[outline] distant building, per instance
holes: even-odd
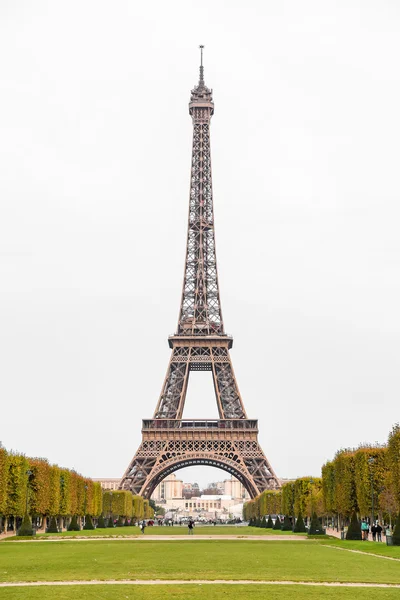
[[[107,490],[118,490],[119,485],[121,480],[120,478],[110,478],[106,479],[98,478],[91,479],[95,482],[99,482],[101,485],[102,489]]]
[[[153,492],[152,499],[159,505],[163,506],[167,513],[173,515],[176,520],[190,516],[208,519],[228,520],[228,519],[242,516],[243,503],[249,499],[249,495],[243,486],[236,478],[232,477],[223,481],[209,484],[206,489],[212,491],[212,493],[199,495],[199,484],[185,483],[173,474],[162,481]]]
[[[173,473],[167,477],[157,486],[152,495],[152,499],[158,504],[164,504],[173,499],[179,498],[183,498],[183,489],[184,485],[182,480],[177,479],[177,476]]]

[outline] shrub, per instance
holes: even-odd
[[[295,524],[294,531],[294,532],[299,533],[307,532],[303,518],[301,513],[299,513],[298,517]]]
[[[252,517],[249,521],[248,526],[254,526],[254,520]]]
[[[397,518],[393,534],[393,545],[400,546],[400,512]]]
[[[267,523],[266,516],[264,515],[261,522],[261,528],[267,528]]]
[[[98,519],[97,526],[99,528],[106,528],[105,519],[104,521],[104,516],[101,514]]]
[[[58,528],[56,519],[53,515],[50,520],[50,523],[48,528],[47,529],[47,533],[58,533]]]
[[[324,535],[325,533],[323,528],[315,512],[312,515],[310,526],[308,533],[308,535]]]
[[[346,535],[346,540],[362,540],[361,526],[360,522],[357,517],[357,515],[355,511],[353,511],[349,527],[348,528]]]
[[[73,515],[72,519],[67,529],[69,531],[80,531],[80,526],[78,522],[77,517],[76,515]]]
[[[85,524],[83,528],[85,530],[93,530],[95,529],[92,519],[90,515],[86,515],[85,520]]]
[[[123,517],[119,516],[119,517],[116,523],[116,527],[120,527],[124,526],[124,521]]]
[[[109,516],[108,523],[108,527],[110,528],[114,528],[114,521],[112,515],[110,518]]]
[[[34,532],[32,526],[31,520],[28,514],[26,513],[25,513],[21,526],[18,531],[17,534],[19,536],[30,536],[34,535]]]
[[[291,531],[292,529],[292,524],[288,516],[286,515],[285,514],[284,520],[281,527],[282,531]]]
[[[273,529],[274,525],[274,524],[270,515],[269,516],[267,522],[266,527],[270,529]]]
[[[275,523],[273,526],[273,529],[276,530],[281,530],[281,526],[282,526],[279,516],[277,515]]]

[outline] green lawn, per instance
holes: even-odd
[[[388,546],[384,543],[359,541],[341,541],[333,538],[329,538],[329,544],[344,548],[361,551],[363,552],[386,556],[391,556],[391,557],[400,559],[400,546]],[[399,567],[400,569],[400,562]]]
[[[234,600],[295,600],[398,600],[400,592],[398,589],[391,590],[385,589],[365,589],[349,588],[345,589],[298,586],[268,586],[254,585],[250,586],[236,585],[217,585],[153,586],[101,585],[99,586],[39,587],[25,588],[5,588],[0,590],[1,598],[5,600],[136,600],[163,600],[167,597],[171,600]]]
[[[0,581],[48,581],[97,579],[101,580],[118,579],[205,579],[209,580],[226,579],[317,581],[400,583],[400,563],[393,561],[387,561],[377,557],[339,551],[330,544],[324,545],[316,541],[273,541],[267,542],[216,540],[166,541],[108,541],[1,543],[0,548]]]
[[[194,536],[207,535],[237,535],[242,536],[255,535],[259,536],[278,535],[293,535],[292,531],[286,532],[247,526],[236,526],[232,525],[222,526],[204,526],[200,525],[195,527],[194,532]],[[38,534],[35,538],[50,537],[80,537],[84,536],[88,537],[97,536],[105,537],[118,536],[142,536],[139,527],[120,527],[111,529],[111,528],[88,530],[82,530],[78,532],[68,531],[57,534]],[[154,526],[145,528],[145,536],[152,535],[188,535],[188,528],[185,526],[175,526],[171,527],[165,526]],[[306,537],[306,534],[293,534],[302,537]],[[15,538],[8,538],[10,540]]]

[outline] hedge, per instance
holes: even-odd
[[[315,512],[318,517],[334,517],[349,522],[351,515],[356,514],[358,519],[362,517],[371,517],[372,503],[372,492],[374,497],[374,518],[387,521],[392,520],[400,513],[400,424],[395,424],[389,434],[387,446],[374,446],[364,445],[354,449],[349,448],[339,450],[333,459],[322,465],[322,478],[302,477],[284,484],[280,490],[264,492],[244,505],[243,514],[245,520],[256,519],[272,514],[293,516],[294,514],[311,516]]]

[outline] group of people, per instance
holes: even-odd
[[[191,519],[189,519],[188,524],[188,533],[189,535],[193,535],[193,532],[195,524],[193,520]],[[146,521],[144,520],[143,520],[139,522],[141,533],[143,534],[145,533],[145,529],[147,525]],[[173,524],[171,520],[171,525]]]
[[[367,541],[369,540],[369,533],[372,532],[372,541],[376,541],[381,542],[382,540],[382,535],[383,527],[378,523],[373,523],[370,529],[368,522],[364,518],[361,523],[362,540]]]

